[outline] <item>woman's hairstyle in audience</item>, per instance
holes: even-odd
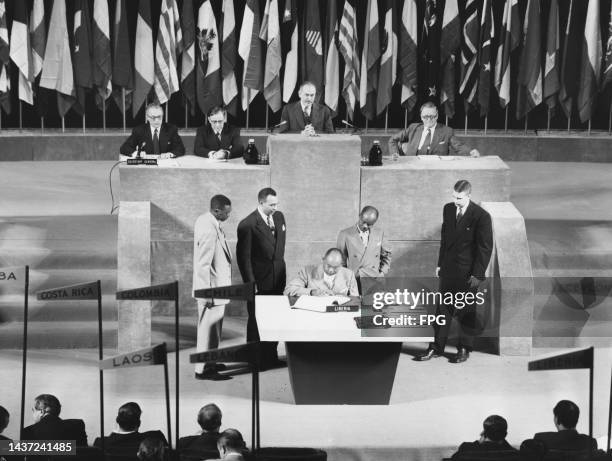
[[[0,433],[1,433],[5,430],[8,425],[10,416],[8,411],[2,406],[0,406]]]
[[[129,402],[122,405],[119,409],[117,414],[116,421],[122,430],[127,431],[134,431],[138,429],[141,423],[140,418],[142,411],[138,404],[134,402]]]
[[[165,443],[161,439],[154,437],[148,437],[143,439],[139,446],[137,456],[140,461],[166,461],[166,447]]]
[[[507,421],[502,417],[498,415],[491,415],[486,418],[483,423],[483,433],[484,437],[492,441],[499,442],[503,441],[507,434]]]
[[[44,414],[49,414],[55,416],[59,416],[61,409],[61,405],[59,401],[55,396],[48,394],[41,394],[35,398],[35,404],[34,406],[36,410],[43,410]]]
[[[198,412],[197,421],[201,428],[206,431],[217,431],[221,425],[222,421],[222,413],[219,407],[213,403],[211,403],[202,407]]]

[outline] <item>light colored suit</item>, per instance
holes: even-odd
[[[194,290],[214,287],[231,285],[231,264],[232,256],[229,246],[216,218],[209,211],[197,218],[194,228],[193,286]],[[198,322],[196,351],[200,352],[213,349],[218,347],[221,335],[222,324],[225,308],[225,304],[229,301],[222,299],[197,299],[198,311]],[[204,363],[197,363],[195,372],[202,373]]]
[[[339,267],[335,276],[332,287],[328,287],[324,280],[324,273],[323,264],[317,265],[309,265],[299,270],[297,277],[291,280],[287,285],[284,291],[285,295],[293,296],[310,295],[311,289],[317,289],[325,291],[330,290],[336,295],[359,296],[359,293],[355,276],[351,270],[343,267]]]
[[[370,230],[367,247],[363,244],[356,224],[348,228],[341,230],[338,235],[336,247],[341,250],[345,258],[347,266],[354,273],[357,278],[364,277],[382,277],[386,275],[390,269],[391,257],[391,250],[382,229],[373,226]]]

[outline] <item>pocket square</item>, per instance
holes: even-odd
[[[445,144],[445,141],[441,141],[441,142],[438,143],[440,144]]]
[[[285,224],[283,224],[282,227],[282,228],[283,233],[286,229]]]

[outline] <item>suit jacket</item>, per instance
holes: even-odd
[[[297,277],[291,280],[287,285],[284,291],[285,295],[293,296],[310,295],[310,291],[314,289],[329,290],[328,286],[324,283],[324,274],[323,263],[316,265],[309,265],[301,269],[298,273]],[[354,273],[350,270],[340,266],[335,276],[334,283],[331,290],[335,295],[354,296],[359,296],[359,293]]]
[[[149,155],[153,155],[154,150],[153,145],[152,135],[149,122],[134,127],[131,134],[122,145],[119,152],[124,155],[130,155],[144,142],[143,152]],[[158,134],[159,140],[160,153],[170,152],[177,156],[181,156],[185,154],[185,149],[181,138],[175,125],[166,123],[162,123]]]
[[[281,122],[288,122],[278,128],[278,133],[287,132],[301,132],[308,123],[304,116],[300,101],[284,105],[281,117]],[[313,103],[310,116],[310,122],[317,133],[334,133],[334,129],[330,110],[327,106],[317,103]]]
[[[221,459],[221,458],[205,460],[206,461],[245,461],[245,459],[247,459],[243,454],[237,453],[230,453],[225,456],[225,457]]]
[[[448,203],[444,206],[440,248],[438,262],[440,269],[440,277],[468,280],[472,275],[483,280],[491,257],[493,241],[491,218],[488,212],[470,200],[461,220],[456,224],[456,207],[454,203]]]
[[[230,249],[225,237],[219,226],[215,217],[209,212],[199,216],[196,221],[194,228],[193,284],[193,290],[222,286],[231,285],[231,265],[232,257]],[[214,304],[226,304],[228,300],[219,300],[215,299]]]
[[[273,235],[271,230],[261,216],[257,209],[239,223],[237,233],[237,245],[236,250],[238,265],[244,282],[256,282],[258,294],[282,294],[286,281],[286,270],[284,258],[286,231],[285,221],[282,213],[278,211],[272,215],[276,233],[276,239]]]
[[[104,447],[105,451],[117,453],[135,455],[138,451],[140,443],[147,437],[153,437],[161,440],[167,444],[167,440],[162,432],[158,430],[152,430],[154,431],[139,432],[135,432],[124,434],[112,432],[112,433],[104,438]],[[94,447],[101,448],[102,444],[101,438],[97,437],[94,442]]]
[[[505,440],[501,443],[490,442],[486,441],[481,443],[480,441],[468,442],[463,442],[459,447],[456,453],[452,455],[451,459],[456,460],[460,460],[464,458],[472,460],[473,458],[469,456],[472,454],[480,456],[488,454],[495,455],[495,459],[504,460],[518,460],[518,454],[520,453]]]
[[[214,132],[210,124],[198,127],[194,145],[194,155],[202,157],[208,157],[209,152],[224,149],[229,151],[229,158],[234,158],[241,157],[244,152],[244,147],[241,142],[240,133],[240,129],[231,125],[225,124],[221,132],[221,138],[220,140]]]
[[[597,441],[585,434],[580,434],[574,429],[551,432],[535,433],[534,440],[542,442],[547,450],[588,450],[592,445],[593,451],[597,450]]]
[[[417,152],[418,148],[425,126],[421,123],[413,123],[407,128],[392,136],[389,140],[389,153],[399,152],[402,155],[417,155],[417,153],[445,156],[446,155],[460,155],[469,156],[471,149],[463,144],[454,134],[453,129],[442,124],[438,123],[435,128],[429,152],[426,151],[426,140],[421,152]]]
[[[367,246],[364,247],[356,224],[348,228],[341,230],[338,235],[336,247],[341,250],[344,255],[347,267],[354,272],[357,277],[382,277],[387,274],[390,268],[391,258],[391,250],[382,229],[375,226],[371,228]]]
[[[217,442],[220,435],[218,432],[214,433],[210,432],[203,432],[203,434],[183,437],[179,439],[177,449],[180,454],[185,454],[196,455],[207,458],[215,457],[219,458],[219,453],[217,449]]]
[[[48,414],[38,422],[23,429],[22,440],[75,440],[77,446],[87,446],[87,437],[83,420],[79,419],[68,419],[64,420],[56,416]]]

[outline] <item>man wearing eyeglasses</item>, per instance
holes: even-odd
[[[471,149],[463,144],[454,134],[453,129],[437,122],[438,116],[438,112],[437,108],[433,102],[425,102],[420,109],[420,116],[423,123],[413,123],[407,128],[392,136],[389,140],[389,154],[399,153],[399,155],[436,155],[440,156],[455,155],[459,155],[475,157],[479,157],[480,153],[475,149]]]
[[[146,123],[135,127],[129,137],[122,145],[120,149],[120,154],[128,156],[135,156],[139,150],[143,154],[155,156],[164,159],[177,157],[185,154],[185,149],[177,128],[175,125],[163,122],[164,111],[158,103],[150,103],[146,109]]]
[[[194,145],[194,155],[219,160],[241,157],[244,151],[244,147],[240,139],[240,128],[227,124],[227,116],[226,109],[216,105],[208,113],[208,124],[198,128]]]

